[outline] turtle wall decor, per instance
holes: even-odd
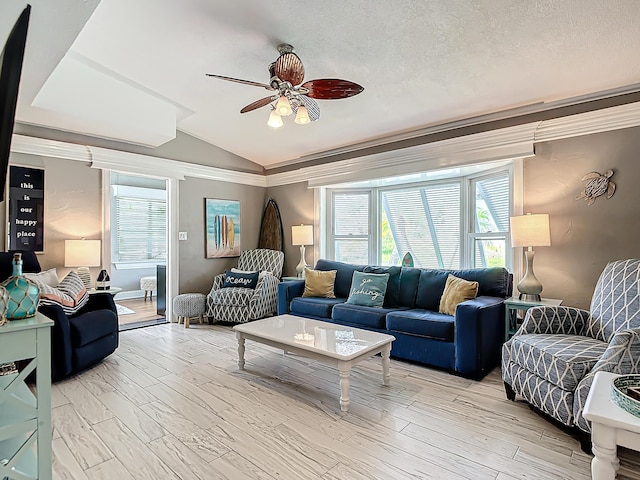
[[[587,182],[581,192],[576,196],[576,200],[584,199],[587,203],[587,205],[592,205],[596,198],[606,193],[606,198],[611,198],[615,192],[616,186],[610,179],[613,175],[613,170],[608,170],[603,174],[596,172],[591,172],[584,175],[581,180]]]

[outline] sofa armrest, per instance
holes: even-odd
[[[86,305],[79,310],[74,316],[80,315],[87,312],[105,309],[110,310],[117,314],[117,310],[114,299],[113,295],[110,293],[105,291],[104,293],[97,293],[90,295]]]
[[[515,335],[530,334],[555,334],[584,335],[590,316],[588,311],[572,307],[559,306],[555,307],[544,306],[542,307],[533,307],[528,310],[522,325]]]
[[[455,322],[455,370],[466,377],[479,378],[499,363],[502,343],[504,339],[504,299],[497,297],[481,296],[461,303],[456,307]]]
[[[59,305],[41,305],[38,310],[49,319],[53,320],[54,324],[51,331],[51,352],[52,360],[51,365],[52,379],[55,381],[63,378],[67,376],[71,373],[72,365],[72,353],[70,324],[69,320],[62,309]]]
[[[257,319],[272,315],[273,315],[276,310],[277,288],[279,281],[273,274],[269,273],[259,278],[253,295],[249,301],[249,319]]]
[[[221,289],[224,283],[224,274],[219,274],[215,276],[214,277],[212,287],[209,294],[210,294],[215,291]]]
[[[295,280],[291,281],[286,281],[278,284],[277,297],[277,314],[280,315],[290,313],[290,305],[293,298],[302,296],[305,284],[304,280]]]

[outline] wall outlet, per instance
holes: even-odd
[[[186,241],[187,239],[187,232],[179,232],[178,239],[180,241]]]

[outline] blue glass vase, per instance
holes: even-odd
[[[22,259],[20,253],[15,253],[13,257],[13,275],[0,284],[7,291],[7,303],[6,318],[10,320],[33,317],[36,313],[39,301],[39,289],[36,283],[23,276],[22,271]]]

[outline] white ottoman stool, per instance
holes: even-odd
[[[177,316],[179,325],[184,321],[185,328],[189,328],[190,324],[190,319],[194,317],[198,318],[199,323],[202,323],[206,307],[206,295],[199,293],[189,293],[185,294],[181,294],[174,297],[172,305],[173,307],[173,313]]]
[[[147,301],[147,295],[148,293],[151,300],[153,291],[157,289],[157,280],[156,276],[148,276],[140,278],[140,289],[144,291],[144,300]]]

